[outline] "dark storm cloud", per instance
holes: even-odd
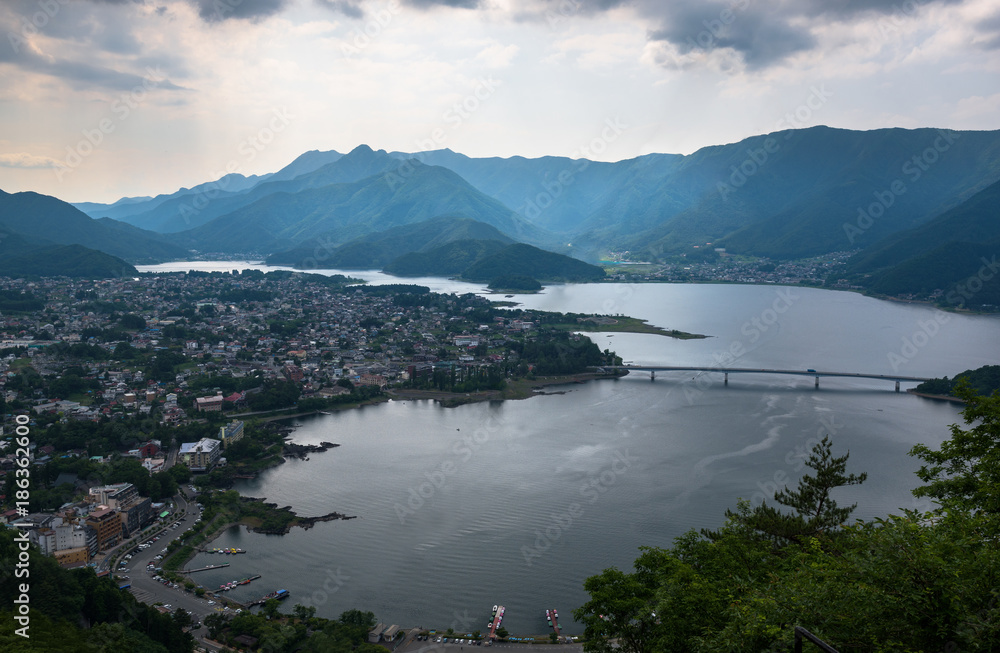
[[[479,8],[482,4],[480,0],[403,0],[404,4],[419,8],[425,9],[439,6],[466,9],[474,9]]]
[[[116,15],[115,10],[95,11],[88,2],[46,5],[50,10],[40,13],[38,2],[16,0],[6,5],[0,13],[0,33],[6,36],[0,46],[0,62],[27,71],[59,78],[77,88],[97,87],[115,91],[127,91],[148,84],[154,76],[156,88],[179,90],[183,88],[166,79],[182,68],[173,55],[162,57],[142,56],[142,48],[129,29],[127,20]],[[102,53],[109,53],[128,70],[145,70],[145,75],[117,70],[99,63]],[[64,44],[41,53],[32,44],[38,34]],[[62,53],[78,51],[81,47],[92,49],[95,55],[85,58],[67,56]]]
[[[49,75],[62,79],[75,88],[86,88],[99,87],[114,91],[129,91],[141,87],[152,87],[171,90],[185,90],[165,78],[163,71],[150,66],[145,75],[118,71],[109,68],[82,62],[48,58],[40,56],[29,50],[15,51],[11,48],[0,48],[0,63],[12,63],[22,70]]]
[[[543,20],[555,14],[565,18],[573,15],[592,16],[621,7],[632,7],[649,22],[648,34],[651,41],[669,43],[682,54],[697,50],[708,52],[727,48],[737,53],[750,68],[764,68],[797,53],[814,49],[817,45],[812,33],[813,28],[828,22],[851,22],[876,21],[887,17],[902,18],[915,15],[924,7],[933,4],[960,4],[963,0],[609,0],[545,0],[526,3],[517,18]],[[439,3],[434,0],[408,0],[410,4],[421,6]],[[673,65],[664,59],[663,65]]]
[[[727,2],[705,2],[701,0],[681,0],[680,2],[660,3],[646,2],[640,6],[645,15],[659,22],[660,26],[650,31],[650,40],[671,43],[681,54],[699,50],[708,52],[719,49],[730,49],[739,54],[749,68],[764,68],[799,52],[811,50],[817,45],[811,29],[828,22],[875,22],[890,17],[896,20],[916,15],[924,7],[931,4],[958,4],[965,0],[787,0],[767,3],[754,0],[731,0]],[[599,2],[603,0],[579,0],[583,2]]]
[[[978,31],[987,38],[981,45],[987,49],[1000,49],[1000,11],[992,16],[982,21],[977,25]]]
[[[187,0],[198,9],[199,16],[207,22],[219,22],[232,19],[259,20],[278,13],[290,4],[289,0]]]
[[[797,52],[812,48],[816,43],[807,30],[791,26],[787,21],[787,16],[766,14],[762,11],[753,11],[749,3],[717,4],[694,3],[687,5],[673,5],[672,14],[663,18],[663,27],[650,33],[650,40],[670,42],[682,53],[698,50],[709,51],[730,48],[740,54],[750,68],[764,67]]]
[[[348,17],[357,19],[363,17],[364,13],[358,2],[351,0],[315,0],[316,3],[331,10],[344,15]]]

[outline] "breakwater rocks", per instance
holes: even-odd
[[[263,498],[241,497],[241,501],[257,503],[266,510],[258,525],[248,525],[248,529],[254,532],[264,534],[276,534],[283,535],[289,533],[292,527],[300,527],[307,530],[319,522],[338,520],[348,520],[358,518],[334,511],[324,515],[313,517],[303,517],[295,514],[292,510],[291,506],[279,507],[274,503],[267,503]]]
[[[331,448],[339,447],[339,444],[326,442],[322,442],[318,445],[303,445],[287,442],[283,446],[283,455],[287,457],[297,457],[301,459],[306,459],[309,453],[313,453],[324,452]]]

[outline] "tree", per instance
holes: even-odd
[[[280,602],[275,598],[271,598],[265,602],[262,608],[262,613],[268,620],[272,620],[278,617]]]
[[[495,633],[498,638],[502,640],[507,640],[509,633],[504,627],[500,627]]]
[[[293,608],[293,614],[298,620],[307,621],[315,616],[316,611],[316,607],[312,606],[307,607],[297,603]]]
[[[994,516],[1000,515],[1000,393],[995,392],[990,396],[980,396],[964,382],[960,382],[954,393],[966,402],[962,412],[963,420],[966,425],[976,424],[965,431],[957,423],[950,426],[951,438],[942,443],[940,449],[934,451],[922,443],[911,448],[910,455],[921,458],[925,463],[917,472],[918,477],[927,484],[914,490],[913,495],[931,497],[947,508],[977,511]]]
[[[351,609],[342,613],[339,618],[340,622],[346,625],[355,626],[363,628],[367,631],[374,627],[377,623],[376,616],[370,611],[362,611],[355,609]]]
[[[795,513],[789,514],[767,505],[766,500],[759,506],[742,514],[727,510],[727,518],[740,518],[753,529],[767,534],[779,543],[786,541],[801,543],[806,539],[837,528],[847,520],[857,504],[840,508],[829,493],[836,487],[859,484],[866,480],[867,474],[846,474],[846,464],[850,453],[834,458],[831,453],[832,443],[827,435],[820,442],[814,446],[805,464],[816,472],[815,476],[806,474],[800,479],[797,490],[784,489],[775,493],[774,500],[782,505],[793,509]],[[714,538],[714,533],[706,532],[707,537]]]

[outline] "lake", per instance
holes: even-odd
[[[395,401],[345,412],[294,420],[296,443],[336,442],[342,446],[279,466],[237,488],[309,516],[340,510],[358,519],[327,522],[283,536],[257,535],[235,527],[221,536],[213,546],[240,546],[249,553],[225,558],[231,568],[196,575],[207,588],[259,572],[264,578],[229,593],[237,600],[254,598],[279,587],[291,590],[286,610],[296,603],[316,606],[319,616],[334,617],[350,607],[373,611],[382,622],[483,632],[494,603],[507,606],[504,624],[512,633],[546,633],[545,609],[557,608],[568,633],[582,632],[569,613],[588,599],[582,581],[609,566],[629,569],[641,546],[667,546],[686,530],[718,527],[739,496],[756,503],[802,474],[805,451],[822,435],[831,434],[836,455],[850,450],[849,471],[870,473],[866,483],[837,491],[840,504],[857,503],[856,517],[869,518],[931,504],[912,498],[918,462],[906,453],[916,442],[937,446],[960,416],[957,406],[895,392],[890,381],[824,378],[816,390],[811,377],[739,374],[723,386],[721,373],[646,373],[547,389],[548,394],[521,401],[481,403],[445,409],[429,401]],[[636,364],[808,369],[933,377],[1000,362],[1000,317],[945,314],[927,306],[874,300],[854,293],[768,286],[695,284],[584,284],[549,286],[540,294],[514,297],[523,306],[548,310],[630,315],[660,326],[712,336],[697,341],[638,334],[590,334],[595,341]],[[436,278],[432,287],[439,292],[483,292],[483,287]],[[344,272],[379,284],[401,280],[378,273]],[[211,559],[201,553],[192,567]]]

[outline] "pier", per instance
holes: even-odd
[[[900,382],[908,382],[919,383],[932,380],[928,378],[905,376],[889,374],[877,374],[829,371],[818,371],[814,369],[801,370],[758,368],[701,367],[689,366],[658,366],[636,365],[623,365],[619,366],[604,366],[600,369],[606,370],[649,371],[651,380],[655,380],[657,371],[667,372],[676,371],[714,372],[724,374],[723,383],[728,386],[729,374],[773,374],[807,376],[811,376],[815,378],[814,388],[819,388],[819,377],[839,377],[872,379],[894,381],[896,393],[900,392]]]
[[[503,605],[497,605],[495,609],[489,628],[488,636],[490,640],[496,639],[496,630],[500,627],[505,609]]]
[[[211,565],[204,567],[196,569],[186,570],[182,570],[180,573],[188,574],[203,571],[211,570],[220,568],[224,568],[230,566],[230,563],[225,563],[218,565]]]
[[[550,610],[546,610],[546,617],[548,621],[548,625],[552,628],[556,635],[559,636],[560,635],[560,631],[558,623],[558,614],[556,609],[552,609]]]
[[[261,575],[257,574],[243,579],[239,581],[234,581],[230,583],[222,585],[216,592],[222,592],[234,589],[239,586],[246,585],[253,581],[261,578]]]
[[[248,607],[256,605],[262,605],[271,598],[275,598],[279,600],[285,599],[289,596],[289,592],[283,589],[279,589],[259,599],[250,602],[246,604]]]

